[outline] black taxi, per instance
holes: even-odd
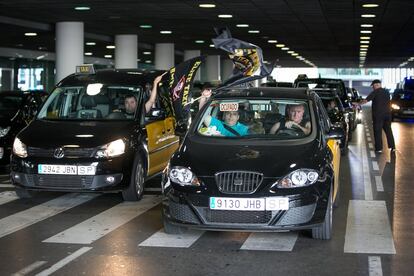
[[[80,67],[80,71],[67,77],[59,82],[30,125],[18,134],[14,141],[11,162],[11,180],[17,188],[17,194],[22,197],[30,197],[34,191],[81,191],[122,192],[124,200],[133,201],[139,200],[143,194],[145,180],[161,172],[167,164],[170,157],[178,147],[179,139],[175,134],[175,118],[167,113],[160,102],[148,113],[144,112],[144,105],[154,78],[161,73],[136,70],[101,70],[95,71],[91,68]],[[135,103],[134,111],[127,112],[126,104],[131,101]]]
[[[306,89],[288,88],[262,88],[234,89],[218,94],[203,106],[193,122],[180,148],[172,157],[162,177],[164,229],[166,233],[179,233],[189,228],[220,230],[276,231],[311,229],[313,238],[320,239],[330,239],[332,230],[332,208],[339,190],[339,176],[340,153],[338,140],[343,135],[343,131],[332,126],[322,102],[317,94]]]

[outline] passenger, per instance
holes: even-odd
[[[157,89],[158,85],[162,78],[167,72],[164,73],[158,76],[154,79],[152,88],[150,96],[148,100],[146,101],[145,106],[145,112],[148,113],[151,109],[151,108],[155,107],[156,98],[157,94]],[[136,109],[136,106],[135,107]]]
[[[248,127],[245,125],[238,122],[240,116],[238,111],[225,111],[223,116],[224,122],[214,117],[207,115],[204,119],[204,124],[208,127],[216,127],[216,129],[222,136],[231,137],[239,136],[243,136],[248,134]]]
[[[335,112],[337,110],[337,106],[335,100],[330,100],[332,101],[329,101],[326,108],[328,112]]]
[[[303,104],[295,105],[288,104],[286,107],[286,114],[288,118],[286,121],[286,119],[282,119],[278,122],[274,124],[272,128],[270,130],[270,134],[275,134],[279,131],[285,129],[294,129],[292,130],[298,129],[302,131],[305,135],[309,134],[311,130],[311,126],[310,121],[306,120],[303,119],[303,118],[305,111],[305,107]]]

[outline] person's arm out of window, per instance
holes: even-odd
[[[157,95],[157,93],[158,85],[162,78],[167,72],[166,72],[161,75],[158,76],[154,79],[153,86],[152,88],[150,97],[145,104],[145,112],[148,113],[151,109],[155,103]]]

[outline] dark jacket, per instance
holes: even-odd
[[[366,100],[368,101],[372,101],[372,116],[375,117],[386,116],[390,116],[391,112],[390,103],[390,95],[388,91],[382,88],[377,88],[379,89],[374,90],[367,96]]]

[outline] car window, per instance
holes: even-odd
[[[212,137],[231,138],[245,139],[254,137],[259,138],[284,139],[297,139],[309,136],[312,128],[309,111],[309,106],[306,100],[270,99],[225,99],[221,100],[213,100],[201,115],[201,119],[196,128],[196,132],[200,135]]]
[[[324,104],[320,98],[315,97],[316,105],[318,111],[319,117],[318,115],[320,123],[324,132],[327,133],[329,132],[331,125],[331,124],[327,110],[324,105]],[[337,102],[338,104],[338,101]]]
[[[142,93],[142,88],[133,86],[113,85],[92,84],[85,86],[57,87],[48,98],[39,113],[38,119],[78,120],[131,120],[135,118],[135,114],[141,111]]]

